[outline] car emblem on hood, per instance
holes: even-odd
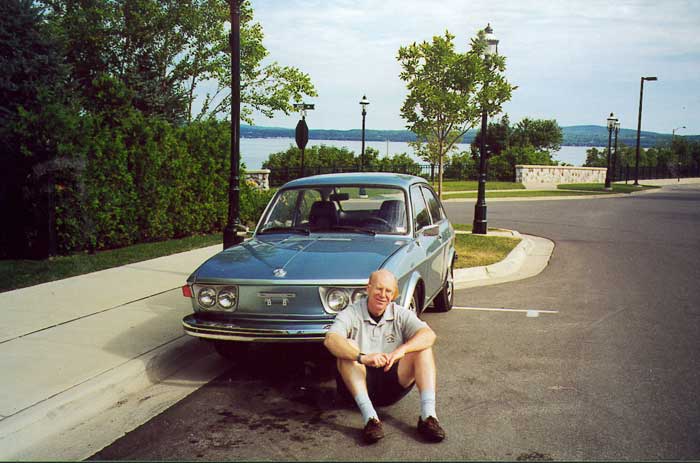
[[[273,275],[281,278],[286,276],[287,274],[287,272],[282,268],[278,268],[274,270],[273,271]]]

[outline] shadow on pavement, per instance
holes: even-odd
[[[354,403],[340,397],[336,392],[335,379],[335,360],[321,344],[241,344],[228,351],[230,369],[157,417],[124,436],[113,444],[92,456],[89,460],[141,459],[179,459],[204,458],[213,460],[231,458],[232,452],[239,458],[289,459],[289,455],[299,455],[306,448],[322,446],[341,438],[362,446],[358,417]],[[173,441],[188,443],[181,448],[174,449],[168,443]]]

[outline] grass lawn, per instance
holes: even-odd
[[[584,183],[580,184],[565,184],[557,185],[557,188],[563,190],[573,190],[609,193],[609,191],[604,190],[604,183]],[[660,188],[657,186],[641,185],[636,187],[631,184],[626,184],[612,183],[613,193],[629,193],[642,190]]]
[[[489,265],[503,260],[518,244],[521,240],[516,238],[494,237],[466,234],[457,234],[455,245],[458,257],[454,268],[463,268]]]
[[[223,243],[221,232],[216,234],[190,237],[177,240],[140,244],[113,250],[99,251],[92,255],[85,253],[56,257],[46,260],[0,260],[0,292],[20,288],[88,273],[186,251],[194,249]]]
[[[456,181],[448,180],[450,181],[443,180],[443,193],[449,191],[469,191],[478,189],[478,181]],[[523,183],[507,182],[490,181],[486,183],[486,190],[488,191],[492,190],[515,189],[525,189]],[[437,190],[437,181],[432,184],[433,188]]]
[[[471,232],[473,227],[473,224],[453,224],[454,229],[458,231],[462,231]],[[502,230],[497,228],[487,227],[488,232],[489,231],[495,231]]]
[[[487,192],[486,199],[491,198],[527,197],[575,196],[581,196],[610,193],[603,191],[588,191],[546,190],[524,190],[520,191],[495,191]],[[478,194],[475,192],[468,193],[443,193],[443,199],[476,198]]]

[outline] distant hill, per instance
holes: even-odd
[[[563,133],[563,146],[607,146],[608,138],[608,130],[605,126],[586,125],[562,127]],[[241,125],[241,136],[245,138],[294,138],[296,129],[273,127]],[[361,129],[342,130],[324,129],[309,129],[309,138],[316,140],[350,140],[359,141],[363,138]],[[365,141],[387,141],[406,142],[415,141],[415,134],[407,130],[365,130]],[[672,134],[663,134],[654,132],[642,131],[640,135],[640,146],[645,147],[652,147],[661,142],[669,142]],[[618,133],[618,142],[631,146],[636,146],[636,129],[623,129]],[[472,143],[477,130],[473,130],[465,134],[464,143]],[[700,141],[700,135],[694,135],[684,137],[691,140]]]

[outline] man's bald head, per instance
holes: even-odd
[[[397,299],[399,291],[398,282],[394,274],[386,269],[381,269],[376,271],[372,272],[369,278],[368,287],[372,287],[381,283],[382,286],[391,287],[393,291],[392,300]]]

